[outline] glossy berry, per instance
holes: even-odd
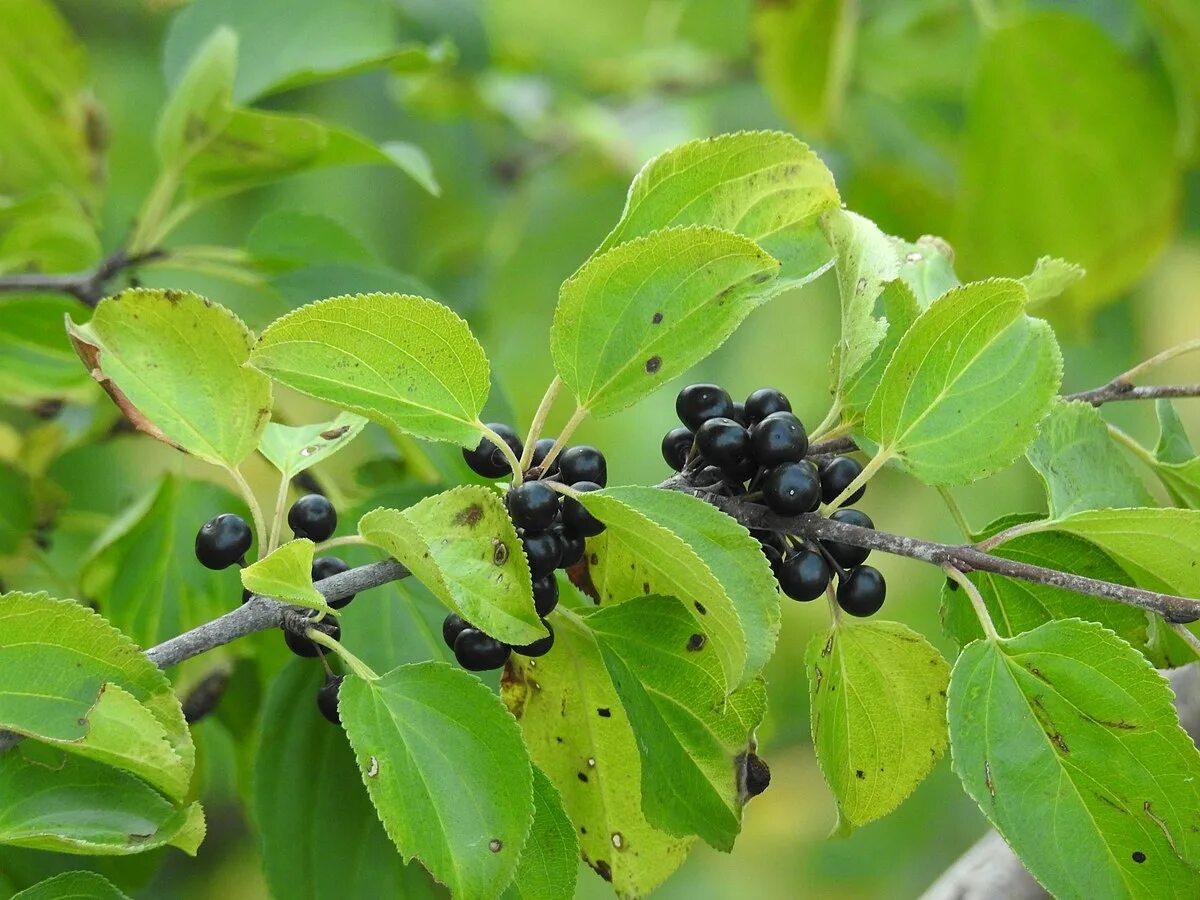
[[[822,464],[819,470],[823,503],[832,503],[853,481],[862,471],[862,467],[853,457],[837,456]],[[866,485],[864,485],[840,505],[847,506],[857,503],[865,494]]]
[[[840,566],[847,569],[859,566],[869,557],[870,550],[831,540],[822,541],[823,546]],[[864,513],[855,509],[839,509],[830,516],[830,520],[866,528],[874,528],[874,522]]]
[[[533,579],[533,593],[535,608],[538,615],[544,618],[550,614],[557,606],[559,599],[559,587],[558,582],[553,572]]]
[[[742,484],[752,478],[759,471],[759,466],[750,456],[743,458],[729,468],[722,470],[723,481],[733,489],[733,493],[738,494],[743,493]]]
[[[749,395],[744,405],[745,414],[751,426],[772,414],[779,412],[792,412],[792,407],[787,397],[781,392],[772,388],[760,388]]]
[[[569,530],[561,523],[557,523],[552,529],[558,539],[561,546],[561,555],[559,567],[565,569],[575,565],[582,559],[585,549],[585,541],[583,537]]]
[[[342,560],[334,557],[324,556],[314,559],[311,571],[311,576],[314,583],[349,570],[349,565]],[[341,609],[348,605],[356,595],[352,594],[336,600],[329,601],[329,606],[334,609]]]
[[[548,531],[527,531],[522,536],[522,542],[532,576],[535,578],[552,573],[560,565],[562,550],[562,546],[554,532]]]
[[[559,495],[546,483],[539,481],[526,481],[510,490],[506,496],[506,503],[513,522],[517,527],[537,531],[547,530],[559,515]]]
[[[763,418],[749,429],[750,453],[760,466],[768,467],[788,462],[798,462],[803,459],[808,447],[807,434],[801,422],[791,412],[777,412]]]
[[[589,445],[579,445],[568,448],[559,455],[558,463],[561,480],[568,485],[584,481],[595,483],[603,487],[607,484],[607,465],[605,457],[598,449]]]
[[[468,629],[473,627],[465,620],[455,613],[449,613],[443,621],[442,630],[443,639],[448,648],[453,650],[455,642],[459,634]]]
[[[512,647],[513,652],[526,657],[538,657],[543,656],[552,648],[554,641],[554,632],[552,626],[543,618],[542,623],[549,632],[547,636],[540,638],[529,644],[525,645]]]
[[[744,778],[745,792],[748,797],[753,797],[762,793],[770,785],[771,775],[768,764],[754,753],[748,753],[745,760],[745,774]]]
[[[453,648],[455,658],[462,667],[471,671],[484,671],[500,668],[508,660],[511,649],[508,645],[495,639],[476,629],[469,628],[464,630],[458,635]]]
[[[341,725],[338,707],[338,695],[344,676],[338,675],[327,676],[325,683],[318,690],[316,700],[317,706],[321,713],[327,720],[336,725]]]
[[[288,524],[297,538],[307,538],[318,543],[327,540],[333,535],[338,521],[336,511],[330,501],[320,494],[310,494],[302,497],[293,504],[288,513]]]
[[[195,554],[200,563],[209,569],[222,570],[240,561],[250,549],[253,539],[251,529],[244,519],[234,514],[226,513],[212,518],[201,527],[197,534],[195,542]]]
[[[761,548],[763,553],[766,557],[776,578],[779,579],[784,563],[784,559],[780,550],[776,547],[767,543],[762,543]]]
[[[740,401],[734,401],[734,409],[731,418],[743,425],[748,428],[751,423],[746,412],[745,404]]]
[[[284,627],[285,643],[292,652],[299,656],[307,658],[314,658],[324,652],[324,648],[305,637],[297,634]],[[341,635],[340,625],[331,617],[327,616],[322,621],[322,627],[328,622],[333,628],[323,630],[337,641]]]
[[[701,455],[705,461],[720,468],[723,472],[734,473],[742,466],[747,458],[750,444],[750,437],[745,427],[729,417],[715,417],[704,422],[696,432],[696,442]]]
[[[557,439],[551,437],[542,437],[535,443],[531,461],[531,468],[539,468],[555,444]],[[550,474],[558,470],[558,460],[551,464],[550,471],[543,474]]]
[[[785,560],[779,578],[781,588],[787,596],[800,601],[810,601],[819,597],[825,592],[831,577],[831,571],[825,559],[820,553],[805,549],[793,554]]]
[[[504,455],[498,447],[485,436],[474,450],[463,449],[463,455],[468,465],[475,473],[487,478],[498,478],[510,473],[510,467]],[[518,458],[522,455],[523,448],[522,441],[511,427],[502,423],[488,423],[487,427],[500,436]]]
[[[564,498],[562,516],[564,525],[569,532],[585,537],[596,536],[604,531],[605,525],[593,516],[583,505],[573,498]],[[576,492],[589,492],[601,489],[597,483],[583,481],[575,483],[571,486]]]
[[[846,577],[841,579],[837,589],[837,601],[843,610],[854,616],[865,617],[876,613],[883,605],[886,593],[886,583],[881,573],[871,566],[863,565],[854,569]]]
[[[661,448],[663,459],[672,470],[681,471],[686,463],[694,442],[694,433],[683,425],[666,433],[662,441]]]
[[[818,507],[820,502],[820,484],[816,469],[812,464],[806,461],[782,463],[770,469],[762,481],[763,502],[777,515],[792,516],[812,511]]]
[[[682,389],[676,398],[676,412],[681,422],[695,432],[706,420],[719,417],[731,418],[735,411],[733,402],[730,396],[725,390],[714,384],[691,384]]]

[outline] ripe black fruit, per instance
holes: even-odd
[[[576,564],[582,559],[585,549],[585,541],[583,537],[569,530],[561,523],[556,523],[552,530],[558,539],[561,546],[561,557],[559,563],[560,568],[566,569]]]
[[[820,505],[820,484],[816,469],[812,464],[806,461],[779,464],[770,469],[765,476],[762,486],[763,500],[772,511],[780,515],[791,516],[812,511]]]
[[[675,471],[680,471],[684,468],[694,442],[694,433],[683,425],[666,433],[662,441],[661,450],[663,458],[669,467]]]
[[[870,553],[870,548],[863,548],[831,540],[826,540],[821,543],[839,565],[848,569],[861,565],[868,557]],[[864,513],[855,509],[839,509],[830,516],[830,520],[866,528],[874,528],[873,521]]]
[[[705,461],[720,468],[724,471],[732,474],[738,471],[747,457],[750,444],[750,437],[745,427],[728,417],[715,417],[704,422],[696,432],[696,442],[699,450]]]
[[[577,535],[587,537],[596,536],[604,531],[606,525],[597,519],[577,500],[567,496],[563,501],[562,519],[567,530]],[[598,484],[584,481],[576,483],[571,486],[576,492],[589,492],[601,489]]]
[[[522,536],[522,542],[528,561],[531,575],[535,578],[552,573],[560,565],[562,550],[562,546],[555,534],[550,531],[527,531]]]
[[[776,412],[764,418],[751,427],[749,434],[751,455],[760,466],[768,467],[787,462],[798,462],[803,459],[808,447],[808,440],[803,424],[791,412]]]
[[[781,392],[772,388],[760,388],[749,395],[744,404],[745,414],[750,425],[755,424],[770,415],[779,412],[791,412],[792,408],[789,399]]]
[[[847,577],[841,579],[837,591],[837,600],[842,609],[852,615],[860,617],[870,616],[879,610],[884,603],[886,592],[886,583],[881,573],[871,566],[861,565],[850,572]]]
[[[543,618],[542,623],[547,629],[549,633],[546,637],[540,638],[529,644],[520,646],[513,646],[512,651],[520,655],[527,657],[539,657],[544,655],[552,648],[554,641],[554,632],[552,626]]]
[[[731,418],[746,427],[752,424],[749,420],[744,403],[740,401],[734,401],[734,410]]]
[[[822,595],[828,586],[831,576],[831,571],[823,556],[819,553],[805,549],[797,552],[785,560],[779,578],[780,586],[787,596],[800,601],[811,601]]]
[[[489,478],[498,478],[510,473],[510,467],[502,451],[485,436],[474,450],[463,449],[463,455],[469,467],[479,475]],[[487,427],[497,434],[512,450],[519,459],[523,450],[522,441],[511,427],[502,423],[488,423]]]
[[[244,519],[234,514],[226,513],[212,518],[201,527],[197,534],[195,542],[195,554],[200,563],[209,569],[218,570],[224,569],[240,561],[250,549],[253,539],[251,529]]]
[[[472,671],[484,671],[498,668],[504,665],[509,657],[511,649],[508,645],[493,638],[474,628],[464,629],[458,636],[453,648],[456,659],[463,668]]]
[[[822,464],[819,470],[823,503],[831,503],[845,490],[862,471],[862,467],[853,457],[837,456]],[[840,505],[847,506],[857,503],[865,494],[866,485],[864,485]]]
[[[559,585],[553,572],[533,579],[533,593],[535,608],[538,615],[542,617],[548,616],[557,606],[559,599]],[[452,641],[448,641],[452,646]]]
[[[676,398],[676,412],[681,422],[695,432],[708,419],[719,417],[732,418],[735,411],[733,402],[729,394],[716,384],[691,384],[682,389]]]
[[[531,461],[531,468],[536,468],[540,467],[552,448],[556,444],[556,439],[552,437],[542,437],[535,443]],[[551,464],[549,472],[542,474],[550,474],[558,470],[558,463],[557,460]]]
[[[317,706],[321,713],[327,720],[336,725],[340,725],[340,717],[338,709],[338,695],[344,676],[338,675],[330,675],[318,690],[316,700]]]
[[[315,542],[321,542],[330,538],[336,529],[338,519],[335,508],[327,498],[319,494],[309,494],[300,498],[293,504],[288,513],[288,523],[297,538],[307,538]]]
[[[527,481],[510,490],[506,496],[506,501],[509,513],[516,526],[534,531],[541,531],[549,528],[558,516],[559,508],[559,495],[546,483],[539,481]]]
[[[314,583],[349,570],[349,565],[339,558],[323,556],[314,559],[311,571],[311,576]],[[339,599],[329,601],[329,606],[334,609],[341,609],[348,605],[356,595],[351,594]]]
[[[289,629],[284,628],[285,643],[292,652],[299,656],[307,658],[315,658],[323,652],[324,648],[304,636],[295,633]],[[332,617],[327,616],[321,621],[321,626],[325,626],[327,622],[332,627],[322,627],[321,629],[335,640],[339,640],[341,635],[340,626]]]
[[[781,573],[784,562],[783,556],[780,550],[776,547],[767,543],[762,543],[761,546],[763,553],[766,557],[776,578],[780,578]]]
[[[567,449],[559,456],[558,463],[561,480],[568,485],[580,482],[592,482],[604,487],[607,483],[607,466],[605,457],[598,449],[589,445],[578,445]]]
[[[460,633],[473,627],[465,620],[455,613],[449,613],[443,621],[442,630],[442,635],[447,647],[453,650],[455,642]]]

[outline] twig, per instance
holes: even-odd
[[[81,272],[64,274],[20,273],[0,276],[0,293],[27,292],[45,292],[64,293],[75,297],[88,306],[95,307],[107,294],[108,282],[125,270],[166,256],[166,250],[156,249],[140,253],[130,254],[123,248],[115,251],[92,268]]]
[[[1064,399],[1089,403],[1095,407],[1107,402],[1139,400],[1148,400],[1164,398],[1181,398],[1200,397],[1200,384],[1179,384],[1135,386],[1123,381],[1115,380],[1103,386],[1086,391],[1064,395]]]

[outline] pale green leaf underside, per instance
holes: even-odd
[[[246,366],[253,334],[231,311],[193,293],[135,288],[100,302],[88,324],[79,325],[67,320],[67,330],[82,362],[138,430],[217,465],[235,466],[254,450],[271,413],[271,384],[264,375]]]
[[[459,315],[434,301],[409,295],[375,293],[338,297],[309,304],[273,322],[260,337],[251,354],[251,364],[283,384],[376,421],[425,438],[474,447],[482,434],[478,418],[489,391],[489,365],[481,347]]]
[[[265,557],[241,569],[240,573],[243,586],[251,593],[322,611],[328,611],[329,607],[321,593],[314,588],[311,574],[315,544],[310,539],[297,539],[284,544]]]
[[[44,880],[12,896],[11,900],[129,900],[129,898],[99,874],[89,871],[75,871],[64,873]]]
[[[1200,888],[1200,838],[1194,828],[1200,812],[1200,754],[1179,724],[1168,685],[1135,650],[1101,626],[1071,619],[1047,623],[1021,636],[997,642],[979,641],[967,647],[955,665],[950,687],[949,718],[954,767],[971,796],[1033,874],[1055,897],[1090,899],[1099,897],[1194,898]]]
[[[962,284],[954,269],[954,250],[943,238],[931,235],[925,235],[910,243],[900,238],[891,237],[894,246],[901,259],[900,268],[900,277],[910,289],[920,309],[924,309],[944,293]]]
[[[261,437],[258,450],[289,480],[301,472],[322,461],[350,444],[361,432],[367,423],[366,419],[353,413],[342,413],[331,421],[303,426],[287,426],[272,422],[268,424]]]
[[[427,662],[398,667],[374,681],[348,677],[341,687],[339,710],[369,794],[389,836],[406,859],[417,858],[456,897],[472,900],[496,897],[513,877],[534,816],[531,766],[516,723],[497,697],[473,675],[443,663]]]
[[[730,232],[704,226],[664,229],[619,245],[590,259],[562,285],[551,332],[551,351],[556,371],[581,406],[602,417],[633,404],[717,349],[749,313],[770,299],[763,286],[778,273],[779,264],[752,241]]]
[[[560,794],[548,777],[535,766],[533,772],[534,818],[512,882],[503,895],[504,900],[558,900],[574,896],[578,870],[579,845],[575,830],[565,810]]]
[[[876,345],[869,358],[859,369],[842,384],[840,398],[843,408],[852,415],[860,417],[864,414],[880,384],[887,366],[902,338],[920,314],[921,308],[908,283],[902,279],[896,279],[885,286],[879,299],[886,322],[886,331],[881,341]]]
[[[1085,277],[1086,271],[1078,265],[1056,257],[1043,256],[1038,259],[1031,273],[1019,279],[1025,285],[1029,298],[1029,305],[1032,307],[1056,298]]]
[[[892,812],[932,770],[947,744],[945,713],[949,666],[939,652],[920,635],[900,623],[877,621],[857,623],[842,620],[827,634],[815,634],[808,645],[805,662],[809,677],[812,736],[821,770],[837,801],[840,830],[848,831]]]
[[[450,609],[495,638],[517,645],[530,643],[546,634],[534,609],[531,577],[521,542],[497,493],[481,486],[462,486],[428,498],[404,510],[376,509],[361,518],[358,531],[367,541],[382,548],[410,568],[414,575]]]

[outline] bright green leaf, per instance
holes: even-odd
[[[1031,273],[1019,279],[1026,286],[1030,307],[1056,298],[1085,277],[1086,271],[1076,264],[1054,257],[1043,256],[1038,258]]]
[[[561,796],[547,776],[539,768],[533,767],[534,818],[513,881],[503,895],[504,900],[555,900],[574,896],[578,869],[579,845],[575,830],[565,810]]]
[[[241,580],[244,587],[252,593],[323,611],[330,609],[323,596],[313,585],[311,573],[312,569],[314,544],[310,539],[296,539],[284,544],[266,556],[240,570]]]
[[[910,289],[920,309],[926,308],[945,292],[961,285],[954,268],[954,252],[952,247],[941,238],[925,234],[914,243],[893,237],[891,239],[901,259],[900,270],[901,277]]]
[[[0,393],[11,402],[37,401],[53,398],[80,400],[88,398],[91,392],[87,373],[81,369],[79,362],[63,332],[63,319],[66,314],[78,309],[78,302],[70,298],[47,295],[0,299]]]
[[[884,373],[901,340],[921,312],[921,308],[909,285],[903,279],[896,279],[885,286],[879,299],[886,322],[886,332],[882,340],[873,350],[870,357],[854,375],[845,380],[841,389],[841,401],[843,408],[852,415],[863,416],[883,378]]]
[[[1169,400],[1158,400],[1156,406],[1160,427],[1160,436],[1153,457],[1155,471],[1177,505],[1193,509],[1200,508],[1200,458],[1196,454],[1182,423]]]
[[[130,900],[127,896],[99,874],[89,871],[75,871],[64,873],[47,879],[12,896],[11,900]]]

